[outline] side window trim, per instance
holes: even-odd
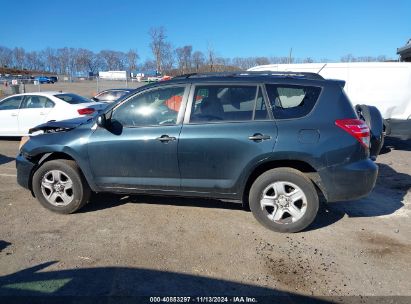
[[[46,101],[44,105],[44,108],[50,108],[50,109],[55,107],[55,102],[53,101],[49,98],[45,96],[43,97],[47,100]],[[46,107],[47,103],[51,103],[52,105],[52,107]]]
[[[255,121],[255,114],[258,95],[260,90],[261,90],[263,98],[263,103],[264,101],[268,114],[269,118],[267,120],[273,121],[274,119],[272,111],[269,104],[268,95],[265,89],[265,85],[260,83],[248,83],[236,82],[230,83],[232,82],[210,83],[205,82],[203,83],[195,84],[191,83],[190,91],[186,105],[186,109],[184,117],[183,124],[212,124],[219,123],[217,124],[228,123],[240,123],[251,122]],[[233,86],[253,86],[257,88],[255,97],[252,118],[251,120],[235,121],[230,121],[226,120],[222,121],[200,122],[190,122],[191,111],[193,110],[194,94],[195,94],[196,86],[224,86],[222,85]]]
[[[48,108],[54,108],[56,103],[49,98],[45,96],[41,95],[24,95],[20,103],[19,110],[30,109],[43,109],[47,108],[46,105],[49,102],[54,106],[50,107]],[[31,108],[27,108],[26,100],[27,100],[32,97],[36,97],[40,99],[45,99],[44,106],[42,107]]]
[[[319,85],[314,85],[288,84],[273,82],[269,82],[271,83],[264,83],[263,88],[264,86],[264,91],[267,103],[268,103],[270,109],[269,113],[273,118],[274,121],[283,121],[292,120],[303,119],[311,114],[317,106],[320,99],[323,93],[324,89],[324,87]],[[320,91],[318,96],[314,105],[308,113],[300,117],[282,118],[275,118],[274,113],[275,107],[272,106],[268,95],[267,88],[268,85],[272,85],[279,86],[283,85],[284,86],[290,86],[311,87],[318,88]]]
[[[261,85],[263,96],[264,101],[268,112],[269,118],[271,120],[275,120],[272,107],[271,108],[271,104],[269,100],[268,94],[266,90],[266,83],[265,83]]]
[[[265,86],[263,84],[259,84],[258,86],[258,90],[257,90],[255,99],[253,117],[253,121],[256,121],[255,117],[257,104],[257,101],[260,91],[262,96],[264,105],[265,105],[267,113],[268,113],[268,117],[267,119],[259,120],[257,121],[273,121],[274,119],[273,114],[272,116],[272,111],[269,106],[269,102],[267,97],[268,95],[265,90]]]
[[[159,127],[174,126],[181,125],[184,115],[186,108],[187,100],[190,90],[191,84],[183,83],[185,84],[175,84],[158,86],[140,91],[130,96],[115,106],[105,114],[109,113],[109,117],[111,118],[114,112],[121,106],[126,103],[131,99],[143,94],[159,89],[165,89],[169,88],[178,87],[184,88],[184,93],[183,93],[181,105],[177,117],[176,123],[173,125],[153,125],[131,126],[122,126],[125,128],[134,128],[155,127]]]
[[[252,122],[253,120],[254,122],[256,113],[257,101],[260,90],[261,89],[259,85],[258,84],[256,91],[255,97],[254,100],[254,104],[252,116]]]

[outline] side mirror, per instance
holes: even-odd
[[[97,121],[96,122],[99,127],[104,128],[107,126],[107,120],[105,114],[102,114],[97,117]]]

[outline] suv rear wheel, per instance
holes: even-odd
[[[312,223],[317,214],[319,206],[319,201],[316,189],[310,180],[300,171],[290,168],[277,168],[265,172],[255,180],[250,190],[249,200],[250,208],[255,218],[262,224],[269,229],[278,232],[297,232],[303,230]]]
[[[53,160],[45,163],[33,174],[33,191],[36,197],[43,206],[50,210],[58,213],[67,214],[75,212],[87,203],[91,192],[89,187],[78,167],[74,161],[61,159],[63,160]]]

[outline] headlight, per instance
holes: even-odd
[[[19,152],[23,146],[26,142],[30,140],[30,137],[28,136],[23,136],[20,141],[19,146]]]

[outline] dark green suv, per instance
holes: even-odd
[[[319,196],[328,201],[352,200],[366,195],[373,189],[377,175],[377,166],[369,157],[370,131],[367,125],[359,119],[343,90],[341,81],[324,80],[320,75],[307,73],[240,72],[229,74],[196,74],[177,77],[172,80],[144,86],[111,105],[100,116],[57,122],[50,122],[32,129],[33,134],[22,147],[17,158],[18,183],[31,191],[44,207],[60,213],[73,213],[87,203],[91,192],[144,193],[158,195],[172,195],[237,200],[250,207],[256,219],[271,230],[282,232],[295,232],[304,229],[315,219],[319,206]]]

